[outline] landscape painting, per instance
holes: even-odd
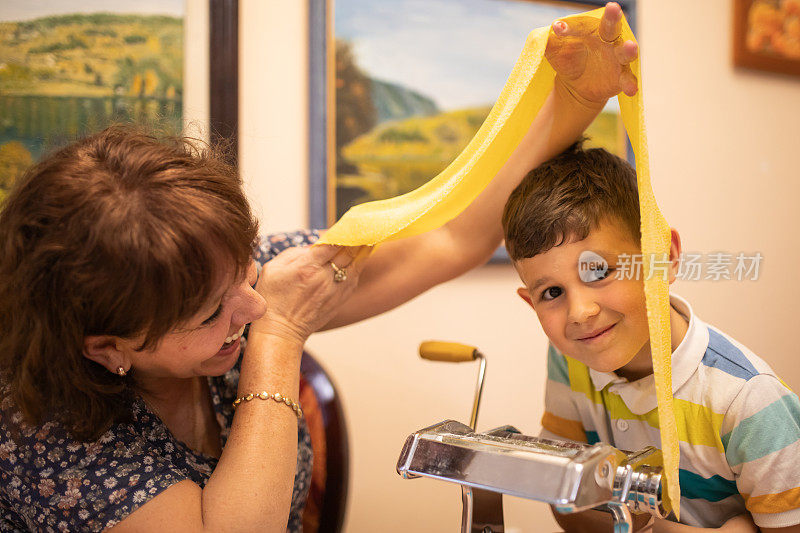
[[[113,122],[134,122],[147,124],[166,134],[180,133],[182,126],[184,0],[4,0],[0,5],[0,201],[22,170],[40,158],[43,153],[86,134],[100,130]]]
[[[558,18],[592,9],[597,6],[567,2],[541,2],[522,0],[335,0],[332,44],[327,49],[336,55],[329,70],[328,88],[335,104],[335,141],[328,143],[329,176],[335,174],[335,184],[329,184],[328,225],[352,206],[367,201],[391,197],[411,191],[437,175],[458,155],[478,130],[503,87],[530,31]],[[589,145],[602,147],[627,158],[627,144],[615,98],[588,130]]]

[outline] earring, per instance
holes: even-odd
[[[116,371],[117,374],[124,377],[127,373],[123,366],[119,366]]]

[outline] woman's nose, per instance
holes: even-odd
[[[248,285],[241,299],[237,310],[232,318],[232,322],[237,323],[249,323],[263,316],[266,311],[266,301],[257,291]]]
[[[253,289],[250,294],[252,303],[251,309],[252,315],[248,322],[251,322],[259,318],[265,314],[266,310],[266,301],[262,295],[257,291]]]

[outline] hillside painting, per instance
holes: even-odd
[[[335,220],[352,206],[367,201],[395,196],[413,190],[437,175],[459,154],[480,127],[505,83],[530,31],[537,27],[548,25],[555,19],[587,10],[585,6],[563,3],[507,0],[335,0],[335,77],[332,81],[336,104],[336,140],[331,147],[335,164]],[[626,158],[626,143],[615,99],[588,130],[589,145],[601,146]]]
[[[149,124],[168,134],[180,133],[182,126],[183,55],[183,0],[166,0],[158,2],[127,0],[66,0],[36,1],[4,0],[0,8],[0,201],[17,176],[44,153],[81,136],[101,129],[113,122],[135,122]],[[93,7],[101,12],[85,12]]]

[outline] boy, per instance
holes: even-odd
[[[632,268],[640,251],[640,220],[635,170],[626,162],[602,149],[583,150],[578,143],[559,156],[532,171],[511,194],[502,219],[507,249],[525,286],[517,292],[533,308],[550,341],[543,436],[593,443],[603,441],[623,450],[636,450],[649,445],[661,447],[643,284],[644,274]],[[691,526],[732,528],[730,518],[749,512],[762,531],[800,531],[800,402],[767,364],[742,345],[694,315],[687,301],[670,295],[673,392],[680,445],[681,523]],[[672,228],[668,279],[671,284],[676,277],[681,249],[678,232]],[[555,514],[561,525],[596,519]],[[690,527],[664,523],[657,527],[679,531]]]

